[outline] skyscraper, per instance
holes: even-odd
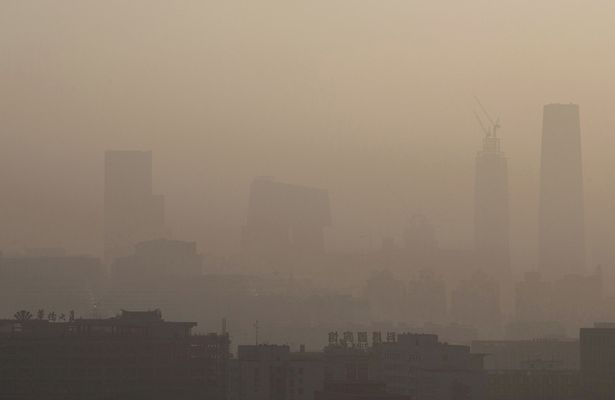
[[[548,276],[559,276],[571,273],[583,272],[585,265],[584,201],[579,110],[578,104],[551,104],[544,106],[541,165],[539,224],[539,253],[541,270]]]
[[[104,258],[107,265],[116,258],[132,254],[137,243],[147,240],[161,238],[164,234],[164,210],[163,197],[159,195],[154,195],[152,189],[152,152],[134,151],[106,151],[105,157],[104,220]]]
[[[497,135],[497,122],[492,128],[485,131],[482,150],[478,152],[476,159],[475,204],[474,222],[475,238],[475,247],[478,265],[498,279],[507,278],[510,271],[509,246],[509,208],[507,160],[500,148],[501,142]]]

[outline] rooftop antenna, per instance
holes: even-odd
[[[253,325],[255,334],[255,343],[258,347],[258,340],[259,324],[257,319]]]

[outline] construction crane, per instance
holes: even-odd
[[[478,114],[474,111],[474,115],[481,128],[487,137],[491,137],[491,130],[485,126],[485,125]]]
[[[486,128],[477,113],[475,111],[474,113],[481,127],[485,133],[487,137],[492,137],[490,136],[497,137],[497,130],[501,127],[499,117],[494,121],[480,101],[478,97],[474,96],[475,100],[490,123],[489,128]]]

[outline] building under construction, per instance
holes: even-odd
[[[507,159],[501,149],[501,139],[497,135],[497,131],[500,126],[498,120],[493,120],[481,106],[489,123],[485,125],[477,115],[478,120],[484,132],[483,145],[476,157],[475,200],[474,216],[475,248],[478,266],[497,278],[506,280],[510,273],[509,238],[509,201]]]

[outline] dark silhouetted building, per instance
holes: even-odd
[[[584,399],[599,400],[611,400],[615,398],[615,323],[596,323],[593,328],[582,328],[580,331],[580,355],[581,375]]]
[[[591,399],[589,398],[581,397],[581,390],[580,375],[578,370],[557,370],[536,368],[538,369],[532,369],[514,370],[488,371],[488,400],[572,400]]]
[[[510,279],[509,234],[509,205],[508,182],[507,160],[501,149],[501,140],[496,135],[496,130],[492,129],[483,139],[483,149],[477,154],[476,161],[475,198],[474,219],[475,246],[477,261],[481,267],[493,272],[498,279]]]
[[[408,395],[413,399],[420,400],[481,400],[486,399],[487,377],[483,367],[481,354],[471,354],[469,346],[453,345],[439,342],[438,336],[427,334],[413,334],[407,333],[397,335],[397,340],[374,346],[374,351],[379,364],[379,371],[376,378],[386,383],[388,391],[393,394]]]
[[[324,361],[321,353],[291,352],[288,346],[280,345],[239,345],[238,349],[237,358],[231,361],[231,378],[229,396],[229,400],[313,400],[316,391],[322,390],[324,383]]]
[[[152,183],[152,153],[148,151],[106,151],[105,157],[104,214],[104,261],[108,266],[116,258],[130,255],[137,243],[148,240],[164,237],[164,202],[162,196],[153,194]]]
[[[65,322],[51,322],[46,320],[26,319],[0,320],[0,399],[21,399],[25,400],[54,399],[113,399],[122,400],[145,399],[225,399],[227,388],[227,363],[229,352],[229,335],[210,334],[201,336],[193,336],[191,331],[197,323],[189,322],[169,322],[163,320],[160,311],[138,312],[123,312],[117,317],[106,319],[76,319]]]
[[[534,370],[539,369],[560,370],[579,371],[579,341],[575,339],[536,339],[534,340],[501,340],[473,341],[471,347],[473,353],[480,353],[485,355],[484,366],[486,370]]]
[[[386,392],[386,384],[373,382],[355,382],[351,383],[327,382],[323,390],[316,392],[315,400],[412,400],[412,397],[405,395],[399,395],[391,394]]]
[[[583,273],[585,265],[585,237],[584,200],[579,107],[574,104],[549,104],[544,107],[541,164],[539,224],[539,245],[540,265],[545,276],[559,276],[572,273]]]

